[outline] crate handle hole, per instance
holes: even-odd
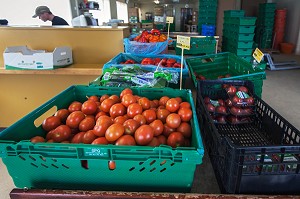
[[[139,162],[139,165],[141,165],[145,162]]]
[[[108,168],[111,170],[115,170],[116,169],[116,165],[115,161],[108,161]]]
[[[81,167],[85,169],[89,169],[88,166],[88,161],[86,160],[81,160]]]
[[[59,167],[53,164],[51,164],[52,166],[58,169]]]
[[[58,109],[57,106],[54,106],[51,108],[43,114],[34,120],[34,124],[37,129],[41,124],[42,124],[45,119],[51,116],[53,116]]]
[[[128,170],[131,171],[132,171],[136,168],[134,167],[132,167]]]

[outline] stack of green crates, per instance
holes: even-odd
[[[276,7],[276,3],[263,3],[259,4],[259,13],[257,23],[255,39],[256,43],[258,43],[258,47],[264,49],[271,48],[272,46],[272,34],[274,25],[275,11]]]
[[[217,14],[218,0],[199,0],[199,8],[198,25],[198,32],[201,33],[202,31],[202,25],[216,25]]]
[[[243,10],[225,10],[224,13],[223,37],[222,42],[222,52],[231,52],[244,59],[249,62],[252,60],[252,54],[253,50],[255,26],[256,21],[256,17],[244,17],[245,11]]]

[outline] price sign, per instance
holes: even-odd
[[[261,51],[257,48],[256,48],[252,56],[253,56],[255,60],[259,63],[260,63],[264,56],[263,52]]]
[[[177,42],[176,47],[189,50],[190,48],[190,37],[183,36],[177,35]]]
[[[166,23],[173,23],[174,21],[174,17],[166,17]]]

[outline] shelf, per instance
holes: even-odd
[[[64,68],[60,68],[53,70],[7,70],[3,67],[0,67],[0,74],[4,74],[21,75],[30,75],[34,74],[49,75],[82,75],[80,76],[89,75],[100,75],[102,74],[102,70],[103,64],[74,64]]]

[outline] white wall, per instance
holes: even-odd
[[[4,0],[0,0],[0,18],[7,19],[10,25],[51,25],[51,22],[44,22],[37,18],[32,18],[35,12],[35,8],[40,5],[44,5],[48,6],[53,14],[59,16],[63,18],[71,25],[71,18],[72,20],[70,2],[69,0],[16,0],[10,1]]]
[[[285,33],[285,42],[289,42],[295,44],[296,46],[296,53],[299,54],[300,54],[300,6],[300,0],[274,0],[272,1],[278,5],[276,5],[277,9],[287,8],[287,15]]]

